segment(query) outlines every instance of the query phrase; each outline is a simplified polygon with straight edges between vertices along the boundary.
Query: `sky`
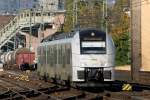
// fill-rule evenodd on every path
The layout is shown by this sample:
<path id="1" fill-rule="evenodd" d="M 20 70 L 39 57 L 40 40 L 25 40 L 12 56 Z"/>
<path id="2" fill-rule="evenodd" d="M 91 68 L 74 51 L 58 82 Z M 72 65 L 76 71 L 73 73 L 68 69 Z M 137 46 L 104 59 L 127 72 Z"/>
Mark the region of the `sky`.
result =
<path id="1" fill-rule="evenodd" d="M 32 8 L 35 2 L 34 1 L 36 0 L 0 0 L 0 13 L 7 13 L 7 12 L 11 13 L 11 12 L 16 11 L 16 9 L 22 8 L 20 9 L 28 8 Z"/>
<path id="2" fill-rule="evenodd" d="M 117 0 L 108 0 L 109 4 L 115 4 L 115 1 Z"/>
<path id="3" fill-rule="evenodd" d="M 1 0 L 0 1 L 0 13 L 9 13 L 7 12 L 12 13 L 16 11 L 16 10 L 20 8 L 21 9 L 28 8 L 32 8 L 35 4 L 36 6 L 35 1 L 36 1 L 36 2 L 40 0 Z M 115 3 L 115 0 L 108 0 L 109 4 L 111 5 Z"/>

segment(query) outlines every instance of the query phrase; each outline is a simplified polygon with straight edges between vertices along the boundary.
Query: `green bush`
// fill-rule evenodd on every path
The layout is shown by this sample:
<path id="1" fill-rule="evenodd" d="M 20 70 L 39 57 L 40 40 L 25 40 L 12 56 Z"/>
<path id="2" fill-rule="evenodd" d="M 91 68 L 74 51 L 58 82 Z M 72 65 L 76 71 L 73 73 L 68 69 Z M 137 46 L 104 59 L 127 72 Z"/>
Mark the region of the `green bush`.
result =
<path id="1" fill-rule="evenodd" d="M 116 48 L 116 65 L 123 65 L 130 64 L 130 44 L 129 46 L 130 42 L 129 33 L 124 33 L 122 34 L 121 35 L 121 36 L 115 39 L 114 40 Z"/>

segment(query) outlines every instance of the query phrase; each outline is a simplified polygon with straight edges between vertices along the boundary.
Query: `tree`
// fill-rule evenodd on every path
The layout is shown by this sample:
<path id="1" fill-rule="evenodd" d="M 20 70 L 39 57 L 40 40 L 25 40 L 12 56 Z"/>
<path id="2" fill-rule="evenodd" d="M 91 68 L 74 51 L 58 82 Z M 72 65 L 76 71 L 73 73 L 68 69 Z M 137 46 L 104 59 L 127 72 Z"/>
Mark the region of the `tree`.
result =
<path id="1" fill-rule="evenodd" d="M 77 17 L 77 25 L 74 26 L 81 28 L 89 27 L 93 27 L 102 28 L 103 26 L 103 17 L 102 19 L 103 15 L 102 9 L 103 5 L 102 7 L 102 1 L 100 0 L 101 1 L 97 0 L 89 1 L 90 0 L 81 1 L 79 0 L 77 3 L 77 9 L 78 7 L 77 14 L 78 14 Z M 73 30 L 73 12 L 76 12 L 74 11 L 73 10 L 73 1 L 75 0 L 66 0 L 66 8 L 67 12 L 66 15 L 66 20 L 64 26 L 64 30 L 65 32 L 69 32 L 69 31 Z"/>
<path id="2" fill-rule="evenodd" d="M 122 65 L 129 64 L 130 62 L 131 55 L 129 55 L 130 53 L 130 30 L 129 32 L 130 28 L 130 16 L 129 16 L 126 14 L 124 9 L 128 9 L 129 7 L 129 0 L 116 0 L 116 2 L 114 6 L 113 5 L 112 9 L 109 9 L 109 16 L 111 17 L 111 21 L 109 23 L 109 33 L 111 33 L 113 37 L 116 48 L 116 64 L 118 65 Z"/>

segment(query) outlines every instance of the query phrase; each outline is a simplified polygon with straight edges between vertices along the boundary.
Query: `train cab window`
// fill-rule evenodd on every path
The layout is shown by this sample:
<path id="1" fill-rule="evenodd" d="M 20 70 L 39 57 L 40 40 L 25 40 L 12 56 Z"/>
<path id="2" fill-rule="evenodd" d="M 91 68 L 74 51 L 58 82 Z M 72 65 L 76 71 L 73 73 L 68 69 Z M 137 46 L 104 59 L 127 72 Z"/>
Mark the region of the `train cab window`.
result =
<path id="1" fill-rule="evenodd" d="M 80 34 L 80 46 L 81 54 L 106 54 L 106 34 L 102 32 L 96 31 L 87 31 Z"/>

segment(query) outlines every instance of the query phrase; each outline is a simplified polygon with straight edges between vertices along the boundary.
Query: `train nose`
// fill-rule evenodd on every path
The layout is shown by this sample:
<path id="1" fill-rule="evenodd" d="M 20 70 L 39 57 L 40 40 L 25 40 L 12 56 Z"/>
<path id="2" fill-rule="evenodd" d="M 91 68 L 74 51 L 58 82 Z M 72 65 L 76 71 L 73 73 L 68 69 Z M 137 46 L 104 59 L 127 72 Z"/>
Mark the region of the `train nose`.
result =
<path id="1" fill-rule="evenodd" d="M 85 81 L 87 82 L 92 81 L 96 82 L 100 82 L 104 81 L 103 72 L 103 68 L 95 68 L 91 67 L 89 68 L 85 68 Z"/>

